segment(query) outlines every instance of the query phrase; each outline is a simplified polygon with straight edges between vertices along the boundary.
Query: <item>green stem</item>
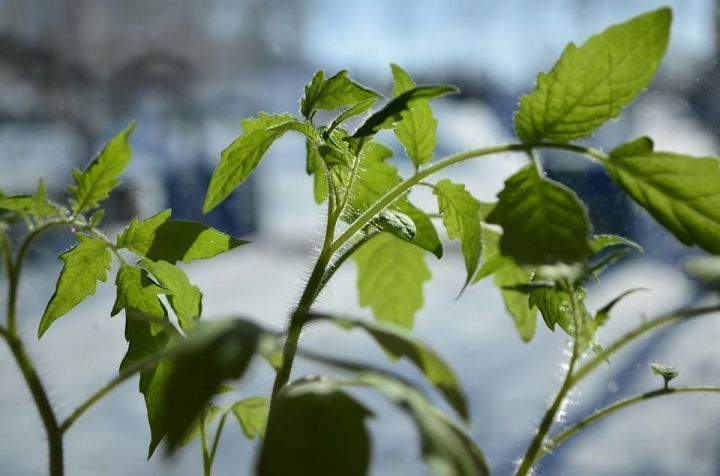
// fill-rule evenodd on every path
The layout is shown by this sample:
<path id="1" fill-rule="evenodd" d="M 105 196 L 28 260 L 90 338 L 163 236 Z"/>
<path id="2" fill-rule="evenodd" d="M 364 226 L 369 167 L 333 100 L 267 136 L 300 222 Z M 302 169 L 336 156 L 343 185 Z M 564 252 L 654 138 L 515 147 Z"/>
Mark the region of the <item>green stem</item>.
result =
<path id="1" fill-rule="evenodd" d="M 62 433 L 59 428 L 54 412 L 48 398 L 47 394 L 35 369 L 19 338 L 11 332 L 6 338 L 11 351 L 26 382 L 39 412 L 48 438 L 49 454 L 49 476 L 62 476 L 64 471 Z"/>
<path id="2" fill-rule="evenodd" d="M 60 431 L 64 433 L 86 412 L 95 404 L 119 385 L 136 374 L 151 367 L 163 359 L 173 355 L 173 351 L 163 351 L 146 357 L 121 370 L 118 375 L 104 385 L 89 397 L 72 412 L 70 416 L 66 418 L 60 426 Z"/>
<path id="3" fill-rule="evenodd" d="M 595 369 L 604 362 L 608 361 L 611 356 L 634 340 L 640 337 L 646 333 L 660 326 L 671 324 L 675 322 L 700 316 L 720 311 L 720 305 L 714 305 L 712 306 L 703 307 L 683 311 L 679 311 L 658 317 L 643 323 L 620 338 L 605 348 L 577 370 L 573 376 L 573 384 L 577 384 Z"/>
<path id="4" fill-rule="evenodd" d="M 333 243 L 331 249 L 333 253 L 338 250 L 359 231 L 363 228 L 379 213 L 414 186 L 420 183 L 425 178 L 450 166 L 470 159 L 508 152 L 521 152 L 526 153 L 534 149 L 557 149 L 571 151 L 586 155 L 599 160 L 606 160 L 607 156 L 600 151 L 586 147 L 572 144 L 538 143 L 536 144 L 508 144 L 472 150 L 456 154 L 440 160 L 418 171 L 413 175 L 391 189 L 369 208 L 358 217 Z"/>
<path id="5" fill-rule="evenodd" d="M 658 397 L 675 394 L 690 393 L 720 393 L 720 387 L 714 386 L 690 386 L 686 387 L 665 388 L 641 394 L 618 401 L 599 410 L 575 424 L 567 428 L 551 438 L 547 443 L 539 459 L 553 449 L 556 448 L 579 431 L 599 421 L 613 413 L 633 405 L 639 403 Z"/>
<path id="6" fill-rule="evenodd" d="M 204 476 L 211 476 L 212 472 L 210 454 L 208 450 L 207 439 L 206 422 L 205 411 L 203 410 L 200 414 L 200 435 L 202 452 L 203 462 L 203 472 Z"/>
<path id="7" fill-rule="evenodd" d="M 578 339 L 578 332 L 580 328 L 579 303 L 576 295 L 573 289 L 570 285 L 566 285 L 566 289 L 570 297 L 571 308 L 574 324 L 573 348 L 566 375 L 561 386 L 556 395 L 552 403 L 546 412 L 533 439 L 530 444 L 516 472 L 516 476 L 524 476 L 528 474 L 533 466 L 538 455 L 543 450 L 543 446 L 545 439 L 553 424 L 556 416 L 567 394 L 572 388 L 574 383 L 572 378 L 575 366 L 580 356 L 581 351 Z"/>
<path id="8" fill-rule="evenodd" d="M 364 235 L 354 243 L 338 258 L 333 262 L 327 270 L 324 276 L 319 289 L 318 290 L 318 294 L 320 293 L 328 281 L 333 277 L 335 273 L 355 252 L 372 238 L 378 235 L 380 233 L 375 231 Z"/>
<path id="9" fill-rule="evenodd" d="M 225 424 L 228 416 L 228 412 L 224 412 L 219 422 L 217 430 L 216 430 L 209 456 L 210 460 L 211 467 L 215 458 L 220 439 Z"/>

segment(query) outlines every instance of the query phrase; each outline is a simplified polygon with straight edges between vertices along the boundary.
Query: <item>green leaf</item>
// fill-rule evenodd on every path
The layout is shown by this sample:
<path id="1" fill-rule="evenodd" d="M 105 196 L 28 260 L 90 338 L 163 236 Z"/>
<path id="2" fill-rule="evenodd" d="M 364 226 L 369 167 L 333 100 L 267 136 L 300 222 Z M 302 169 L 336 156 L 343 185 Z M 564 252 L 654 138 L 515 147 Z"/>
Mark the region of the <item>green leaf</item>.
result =
<path id="1" fill-rule="evenodd" d="M 107 244 L 102 240 L 79 233 L 77 235 L 79 242 L 71 249 L 58 256 L 64 263 L 56 285 L 55 292 L 48 303 L 41 319 L 38 331 L 38 337 L 41 337 L 55 320 L 64 315 L 81 302 L 87 297 L 95 293 L 98 280 L 104 282 L 107 278 L 107 272 L 111 265 L 111 254 Z"/>
<path id="2" fill-rule="evenodd" d="M 23 195 L 17 195 L 8 197 L 4 196 L 0 197 L 0 209 L 12 211 L 22 216 L 31 216 L 38 220 L 42 220 L 51 217 L 62 215 L 62 209 L 58 206 L 48 201 L 46 197 L 46 190 L 44 180 L 40 178 L 35 196 Z"/>
<path id="3" fill-rule="evenodd" d="M 370 442 L 365 420 L 373 414 L 332 383 L 317 381 L 309 383 L 292 385 L 281 390 L 273 406 L 273 414 L 268 423 L 267 433 L 261 449 L 256 472 L 265 476 L 285 476 L 289 475 L 304 476 L 334 475 L 363 476 L 367 474 L 370 457 Z"/>
<path id="4" fill-rule="evenodd" d="M 83 172 L 75 168 L 72 173 L 76 185 L 68 185 L 68 191 L 74 196 L 71 200 L 73 213 L 78 214 L 92 209 L 98 206 L 100 201 L 108 197 L 110 192 L 119 184 L 119 176 L 128 164 L 131 157 L 131 150 L 129 142 L 129 138 L 135 127 L 134 120 L 127 127 L 108 142 L 99 154 L 88 166 Z"/>
<path id="5" fill-rule="evenodd" d="M 90 218 L 89 217 L 88 223 L 91 227 L 95 227 L 101 222 L 103 218 L 105 213 L 105 209 L 97 209 L 93 214 Z"/>
<path id="6" fill-rule="evenodd" d="M 357 384 L 365 385 L 380 391 L 393 401 L 414 420 L 420 434 L 423 458 L 431 474 L 438 476 L 485 476 L 490 474 L 486 461 L 481 451 L 464 429 L 454 423 L 430 404 L 422 394 L 413 388 L 399 381 L 390 379 L 378 374 L 361 374 L 357 380 Z"/>
<path id="7" fill-rule="evenodd" d="M 321 135 L 313 126 L 311 122 L 307 121 L 301 121 L 293 119 L 267 128 L 265 132 L 283 134 L 286 132 L 292 131 L 300 133 L 306 136 L 306 138 L 316 143 L 321 144 L 324 142 Z"/>
<path id="8" fill-rule="evenodd" d="M 525 143 L 533 143 L 545 140 L 566 142 L 590 135 L 601 125 L 620 114 L 622 108 L 629 104 L 649 85 L 664 55 L 668 42 L 672 14 L 670 8 L 661 8 L 608 28 L 600 34 L 590 37 L 586 43 L 579 47 L 572 43 L 567 46 L 559 60 L 548 74 L 541 73 L 538 77 L 536 88 L 529 94 L 521 97 L 519 109 L 515 116 L 515 128 L 519 138 Z"/>
<path id="9" fill-rule="evenodd" d="M 246 399 L 236 402 L 231 406 L 231 410 L 235 416 L 245 436 L 251 440 L 257 437 L 264 438 L 267 425 L 268 414 L 270 402 L 266 397 L 251 397 Z"/>
<path id="10" fill-rule="evenodd" d="M 160 285 L 169 290 L 168 300 L 171 306 L 178 317 L 178 321 L 182 329 L 187 332 L 195 326 L 200 317 L 202 310 L 202 295 L 198 287 L 191 284 L 185 272 L 180 268 L 165 261 L 161 261 L 155 262 L 148 259 L 141 259 L 140 264 L 154 276 Z"/>
<path id="11" fill-rule="evenodd" d="M 416 225 L 409 216 L 399 212 L 389 210 L 385 210 L 375 217 L 375 219 L 370 222 L 380 230 L 387 231 L 394 234 L 400 238 L 411 242 L 415 237 L 417 232 Z"/>
<path id="12" fill-rule="evenodd" d="M 585 206 L 571 190 L 564 186 L 541 176 L 534 164 L 529 164 L 521 169 L 506 181 L 504 189 L 498 194 L 499 202 L 487 218 L 487 222 L 503 226 L 503 233 L 500 243 L 501 254 L 513 258 L 519 265 L 535 265 L 583 262 L 591 253 L 589 242 L 591 227 Z"/>
<path id="13" fill-rule="evenodd" d="M 665 387 L 667 387 L 668 383 L 679 375 L 679 371 L 676 367 L 669 365 L 662 364 L 654 362 L 650 364 L 653 374 L 661 376 L 664 380 Z"/>
<path id="14" fill-rule="evenodd" d="M 306 140 L 306 171 L 309 175 L 313 175 L 313 186 L 315 203 L 320 204 L 328 197 L 327 169 L 321 155 L 318 150 L 317 146 L 309 140 Z"/>
<path id="15" fill-rule="evenodd" d="M 482 244 L 481 237 L 480 204 L 465 188 L 464 184 L 456 184 L 447 179 L 443 179 L 437 183 L 433 189 L 433 193 L 437 196 L 439 210 L 443 217 L 443 223 L 451 240 L 460 240 L 467 274 L 463 289 L 468 285 L 479 264 Z"/>
<path id="16" fill-rule="evenodd" d="M 262 345 L 263 339 L 271 339 L 255 324 L 246 320 L 200 322 L 178 350 L 178 354 L 174 361 L 174 367 L 168 378 L 166 399 L 164 403 L 168 417 L 168 443 L 171 451 L 175 448 L 210 399 L 214 396 L 225 381 L 239 378 L 243 375 L 258 347 Z"/>
<path id="17" fill-rule="evenodd" d="M 165 308 L 158 297 L 159 294 L 165 294 L 170 292 L 166 289 L 161 287 L 151 279 L 146 270 L 126 264 L 121 264 L 120 268 L 116 277 L 117 297 L 111 312 L 111 316 L 114 316 L 124 309 L 131 309 L 135 310 L 142 315 L 152 319 L 164 320 L 167 315 Z"/>
<path id="18" fill-rule="evenodd" d="M 311 82 L 305 86 L 305 96 L 301 101 L 301 113 L 308 120 L 316 110 L 333 110 L 341 106 L 355 104 L 362 101 L 370 99 L 374 99 L 380 96 L 377 92 L 355 82 L 349 76 L 347 70 L 343 70 L 326 80 L 323 71 L 319 69 L 316 73 Z"/>
<path id="19" fill-rule="evenodd" d="M 597 327 L 604 325 L 607 321 L 609 317 L 611 311 L 614 307 L 618 303 L 627 296 L 640 291 L 647 291 L 647 288 L 634 288 L 624 292 L 609 302 L 607 304 L 597 311 L 596 315 L 594 320 Z"/>
<path id="20" fill-rule="evenodd" d="M 409 108 L 401 113 L 401 120 L 396 123 L 394 130 L 396 136 L 403 146 L 407 155 L 412 161 L 416 168 L 425 163 L 432 157 L 437 141 L 436 131 L 437 127 L 437 121 L 434 117 L 428 100 L 415 100 Z M 408 74 L 399 65 L 391 64 L 394 81 L 393 96 L 396 97 L 414 88 L 415 84 Z"/>
<path id="21" fill-rule="evenodd" d="M 204 213 L 208 212 L 220 203 L 248 177 L 261 160 L 274 141 L 284 134 L 285 130 L 272 130 L 272 127 L 295 120 L 293 116 L 288 114 L 276 115 L 268 115 L 261 112 L 257 118 L 249 118 L 242 121 L 243 134 L 233 141 L 221 154 L 220 161 L 211 178 L 203 208 Z"/>
<path id="22" fill-rule="evenodd" d="M 325 319 L 333 322 L 342 328 L 361 328 L 369 334 L 395 359 L 405 357 L 416 365 L 424 374 L 429 381 L 438 388 L 457 412 L 465 419 L 469 418 L 466 399 L 457 378 L 454 373 L 438 354 L 425 344 L 418 340 L 403 328 L 389 323 L 363 321 L 350 318 L 340 317 L 313 313 L 310 317 L 316 319 Z"/>
<path id="23" fill-rule="evenodd" d="M 381 109 L 370 116 L 353 135 L 354 138 L 361 138 L 373 135 L 380 130 L 392 128 L 396 123 L 402 119 L 402 113 L 414 106 L 417 102 L 430 100 L 447 94 L 460 92 L 455 86 L 447 85 L 424 85 L 415 87 L 400 94 L 389 102 Z"/>
<path id="24" fill-rule="evenodd" d="M 537 307 L 549 329 L 554 331 L 557 323 L 568 335 L 573 336 L 575 335 L 574 329 L 575 327 L 572 309 L 572 302 L 570 294 L 565 290 L 547 287 L 538 287 L 531 290 L 529 294 L 529 305 Z M 581 321 L 581 325 L 590 320 L 590 315 L 582 302 L 587 294 L 584 289 L 579 288 L 574 291 L 576 299 L 580 307 L 578 315 Z"/>
<path id="25" fill-rule="evenodd" d="M 359 302 L 361 306 L 371 308 L 376 319 L 394 323 L 406 328 L 412 328 L 415 314 L 424 304 L 422 289 L 423 283 L 432 277 L 425 262 L 422 250 L 388 233 L 381 233 L 357 250 L 352 257 L 358 265 L 358 276 Z"/>
<path id="26" fill-rule="evenodd" d="M 165 210 L 141 222 L 134 218 L 130 224 L 116 239 L 118 247 L 125 248 L 139 255 L 155 261 L 163 260 L 173 264 L 178 261 L 189 262 L 196 259 L 207 259 L 248 242 L 239 240 L 201 223 L 176 220 L 171 220 L 171 210 Z"/>
<path id="27" fill-rule="evenodd" d="M 513 260 L 502 255 L 499 251 L 500 234 L 484 226 L 481 230 L 481 241 L 484 257 L 484 261 L 482 265 L 478 270 L 471 282 L 473 284 L 487 277 L 492 275 L 499 270 L 509 266 L 515 266 Z"/>
<path id="28" fill-rule="evenodd" d="M 394 206 L 402 213 L 410 218 L 415 225 L 415 237 L 409 242 L 414 245 L 433 254 L 436 258 L 441 259 L 443 255 L 443 248 L 435 226 L 429 216 L 423 211 L 416 207 L 406 200 L 395 201 Z"/>
<path id="29" fill-rule="evenodd" d="M 157 364 L 140 372 L 139 389 L 145 400 L 149 425 L 151 432 L 151 439 L 148 451 L 148 459 L 152 456 L 158 445 L 167 433 L 168 419 L 165 402 L 168 397 L 167 390 L 167 380 L 174 366 L 169 359 L 164 359 Z M 127 309 L 125 336 L 129 344 L 127 352 L 120 366 L 121 371 L 143 359 L 155 354 L 165 351 L 170 341 L 170 337 L 164 330 L 154 332 L 150 323 L 146 320 L 144 315 L 133 309 Z"/>
<path id="30" fill-rule="evenodd" d="M 609 161 L 603 162 L 613 178 L 629 195 L 683 243 L 689 246 L 696 245 L 714 254 L 720 254 L 720 161 L 715 157 L 695 157 L 665 152 L 654 152 L 651 139 L 641 138 L 612 150 Z"/>
<path id="31" fill-rule="evenodd" d="M 353 117 L 357 116 L 369 110 L 376 101 L 376 98 L 371 98 L 355 104 L 338 115 L 332 122 L 327 131 L 327 134 L 332 134 L 333 131 L 346 121 Z"/>
<path id="32" fill-rule="evenodd" d="M 609 234 L 602 234 L 600 235 L 594 235 L 590 241 L 590 246 L 593 252 L 597 253 L 609 247 L 618 246 L 623 246 L 635 249 L 643 253 L 643 247 L 629 239 L 617 235 Z"/>

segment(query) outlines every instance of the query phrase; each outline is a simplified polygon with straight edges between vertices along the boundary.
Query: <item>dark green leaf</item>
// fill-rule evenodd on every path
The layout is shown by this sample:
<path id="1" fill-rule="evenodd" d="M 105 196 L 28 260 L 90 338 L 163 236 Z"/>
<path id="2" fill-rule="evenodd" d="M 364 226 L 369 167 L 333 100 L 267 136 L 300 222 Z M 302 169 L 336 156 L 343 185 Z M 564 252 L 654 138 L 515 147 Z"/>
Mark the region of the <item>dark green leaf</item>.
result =
<path id="1" fill-rule="evenodd" d="M 258 347 L 267 336 L 256 324 L 246 320 L 200 322 L 180 349 L 174 363 L 174 367 L 167 380 L 167 397 L 164 403 L 168 417 L 168 440 L 170 451 L 174 448 L 210 399 L 227 380 L 240 378 L 244 373 Z"/>
<path id="2" fill-rule="evenodd" d="M 253 439 L 257 437 L 264 438 L 267 424 L 269 405 L 270 403 L 268 399 L 263 397 L 252 397 L 236 402 L 230 407 L 237 420 L 243 432 L 248 439 Z"/>
<path id="3" fill-rule="evenodd" d="M 415 314 L 424 304 L 422 289 L 423 283 L 432 277 L 426 264 L 422 250 L 388 233 L 381 233 L 356 251 L 352 257 L 358 265 L 358 277 L 359 301 L 361 306 L 371 308 L 376 319 L 395 323 L 406 328 L 412 328 Z"/>
<path id="4" fill-rule="evenodd" d="M 360 321 L 355 319 L 318 314 L 314 314 L 310 317 L 330 320 L 342 328 L 358 328 L 362 329 L 372 336 L 393 358 L 405 357 L 414 363 L 425 375 L 428 380 L 439 389 L 458 413 L 467 420 L 469 416 L 467 410 L 467 403 L 459 382 L 454 373 L 438 354 L 425 344 L 418 340 L 403 328 L 389 323 Z"/>
<path id="5" fill-rule="evenodd" d="M 108 197 L 110 192 L 119 184 L 119 176 L 128 164 L 131 157 L 131 149 L 129 143 L 129 138 L 135 127 L 134 120 L 127 127 L 108 142 L 99 154 L 88 166 L 83 172 L 75 168 L 72 174 L 76 185 L 68 185 L 68 189 L 74 198 L 71 200 L 73 213 L 81 213 L 92 209 L 98 206 L 99 202 Z"/>
<path id="6" fill-rule="evenodd" d="M 383 210 L 371 223 L 381 230 L 390 232 L 407 241 L 412 241 L 415 237 L 417 232 L 416 225 L 409 216 L 399 212 L 388 210 Z"/>
<path id="7" fill-rule="evenodd" d="M 437 127 L 437 121 L 433 115 L 429 100 L 414 100 L 409 108 L 401 113 L 401 120 L 396 123 L 394 130 L 396 136 L 403 146 L 407 155 L 412 161 L 416 168 L 425 163 L 432 157 L 437 141 L 436 131 Z M 394 81 L 393 97 L 396 97 L 414 88 L 415 84 L 408 74 L 399 65 L 391 64 Z"/>
<path id="8" fill-rule="evenodd" d="M 446 94 L 455 93 L 459 91 L 456 87 L 449 85 L 425 85 L 415 87 L 402 93 L 390 101 L 380 110 L 371 115 L 353 135 L 354 138 L 360 138 L 373 135 L 380 130 L 392 128 L 394 124 L 402 119 L 401 114 L 412 107 L 418 101 L 428 100 L 436 98 Z"/>
<path id="9" fill-rule="evenodd" d="M 379 97 L 380 95 L 374 91 L 353 81 L 349 76 L 346 70 L 341 71 L 335 75 L 326 80 L 323 71 L 319 69 L 316 73 L 311 82 L 305 86 L 305 96 L 301 101 L 301 113 L 307 120 L 312 116 L 315 110 L 333 110 L 342 106 L 355 104 L 362 101 Z"/>
<path id="10" fill-rule="evenodd" d="M 191 284 L 187 276 L 182 269 L 165 261 L 161 261 L 155 262 L 148 259 L 142 259 L 139 263 L 154 276 L 160 285 L 169 290 L 168 301 L 176 314 L 180 325 L 183 330 L 187 332 L 193 328 L 200 317 L 202 310 L 202 295 L 198 287 Z"/>
<path id="11" fill-rule="evenodd" d="M 500 243 L 501 254 L 512 258 L 520 265 L 535 265 L 583 262 L 591 253 L 589 242 L 591 227 L 585 206 L 571 190 L 560 184 L 540 176 L 539 172 L 533 164 L 528 164 L 506 181 L 504 190 L 498 194 L 499 202 L 487 218 L 487 222 L 499 224 L 503 227 L 503 233 Z"/>
<path id="12" fill-rule="evenodd" d="M 638 203 L 682 242 L 687 245 L 696 245 L 714 254 L 720 254 L 720 161 L 715 157 L 694 157 L 665 152 L 654 152 L 652 142 L 647 138 L 642 138 L 617 148 L 610 153 L 610 160 L 604 162 L 614 180 Z"/>
<path id="13" fill-rule="evenodd" d="M 202 223 L 176 220 L 171 220 L 171 210 L 165 210 L 141 222 L 135 218 L 117 239 L 117 247 L 126 248 L 139 255 L 155 261 L 163 260 L 173 264 L 178 261 L 189 262 L 193 260 L 210 258 L 241 245 L 246 244 L 246 241 L 236 239 Z"/>
<path id="14" fill-rule="evenodd" d="M 668 42 L 672 14 L 670 8 L 662 8 L 610 27 L 601 33 L 592 37 L 579 48 L 572 43 L 567 46 L 559 60 L 548 74 L 541 73 L 538 77 L 535 91 L 520 98 L 520 108 L 515 117 L 515 127 L 519 138 L 527 144 L 545 140 L 564 142 L 581 138 L 591 134 L 601 125 L 620 114 L 622 108 L 634 100 L 650 83 L 664 55 Z"/>
<path id="15" fill-rule="evenodd" d="M 78 233 L 77 237 L 79 241 L 77 245 L 68 251 L 61 254 L 59 258 L 64 262 L 63 267 L 57 282 L 55 291 L 44 312 L 39 326 L 38 337 L 41 337 L 54 321 L 68 312 L 87 297 L 95 293 L 98 280 L 104 282 L 107 278 L 107 271 L 111 265 L 111 254 L 106 242 Z"/>
<path id="16" fill-rule="evenodd" d="M 443 223 L 451 240 L 460 240 L 467 274 L 463 289 L 470 281 L 478 266 L 482 248 L 481 237 L 480 204 L 465 188 L 463 184 L 456 184 L 447 179 L 443 179 L 437 183 L 433 189 L 433 193 L 437 196 L 439 210 L 443 217 Z"/>
<path id="17" fill-rule="evenodd" d="M 412 417 L 420 433 L 423 458 L 431 473 L 437 476 L 482 476 L 489 475 L 489 469 L 482 453 L 473 440 L 464 430 L 432 406 L 420 392 L 401 382 L 376 374 L 363 374 L 357 378 L 357 384 L 366 385 L 380 391 L 397 404 Z"/>
<path id="18" fill-rule="evenodd" d="M 204 202 L 203 211 L 207 213 L 220 203 L 248 177 L 261 160 L 274 141 L 284 134 L 284 130 L 271 130 L 272 127 L 294 120 L 293 116 L 288 114 L 276 115 L 269 115 L 260 113 L 257 119 L 251 118 L 242 121 L 243 134 L 233 141 L 221 154 L 220 161 L 212 176 Z"/>
<path id="19" fill-rule="evenodd" d="M 172 362 L 168 359 L 164 359 L 157 364 L 140 372 L 139 390 L 144 396 L 151 433 L 151 439 L 148 452 L 148 459 L 151 457 L 160 442 L 166 435 L 168 422 L 165 402 L 168 397 L 167 392 L 167 380 L 172 369 Z M 155 354 L 165 351 L 170 341 L 168 334 L 163 330 L 157 332 L 153 331 L 152 325 L 146 320 L 144 315 L 133 309 L 127 309 L 125 336 L 129 344 L 127 352 L 120 366 L 121 371 L 143 359 Z"/>
<path id="20" fill-rule="evenodd" d="M 265 476 L 308 476 L 331 475 L 363 476 L 367 474 L 370 457 L 370 443 L 365 421 L 372 413 L 330 382 L 317 381 L 311 383 L 292 385 L 281 390 L 273 406 L 273 412 L 268 423 L 267 433 L 258 459 L 257 472 Z"/>

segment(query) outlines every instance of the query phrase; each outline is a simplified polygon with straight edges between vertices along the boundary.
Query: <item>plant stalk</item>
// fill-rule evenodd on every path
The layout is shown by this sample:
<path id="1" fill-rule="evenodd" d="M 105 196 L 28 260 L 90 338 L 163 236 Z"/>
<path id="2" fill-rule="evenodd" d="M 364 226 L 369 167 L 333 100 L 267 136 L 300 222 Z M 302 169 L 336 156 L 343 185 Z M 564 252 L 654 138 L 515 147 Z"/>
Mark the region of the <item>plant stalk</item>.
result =
<path id="1" fill-rule="evenodd" d="M 560 445 L 579 431 L 593 424 L 618 411 L 636 404 L 652 399 L 668 395 L 687 393 L 720 393 L 720 387 L 714 386 L 689 386 L 687 387 L 677 387 L 663 388 L 637 395 L 618 401 L 599 410 L 575 424 L 558 433 L 548 441 L 538 459 Z"/>

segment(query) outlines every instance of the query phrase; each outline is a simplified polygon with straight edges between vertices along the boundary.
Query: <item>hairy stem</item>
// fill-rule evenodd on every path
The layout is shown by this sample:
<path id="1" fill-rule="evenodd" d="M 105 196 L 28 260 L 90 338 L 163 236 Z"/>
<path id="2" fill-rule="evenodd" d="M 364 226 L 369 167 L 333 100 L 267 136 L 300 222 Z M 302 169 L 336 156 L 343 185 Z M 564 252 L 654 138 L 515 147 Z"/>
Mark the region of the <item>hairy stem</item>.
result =
<path id="1" fill-rule="evenodd" d="M 19 338 L 11 332 L 6 338 L 11 351 L 32 395 L 33 400 L 39 411 L 48 440 L 49 460 L 49 476 L 62 476 L 64 471 L 62 434 L 47 394 L 37 373 Z"/>
<path id="2" fill-rule="evenodd" d="M 542 458 L 542 456 L 558 446 L 581 430 L 593 424 L 618 411 L 636 404 L 652 399 L 668 395 L 687 393 L 720 393 L 720 387 L 714 386 L 690 386 L 686 387 L 664 388 L 630 397 L 616 402 L 596 411 L 596 412 L 562 431 L 550 438 L 538 459 Z"/>
<path id="3" fill-rule="evenodd" d="M 333 277 L 335 273 L 356 251 L 370 240 L 370 239 L 379 234 L 379 232 L 374 231 L 364 235 L 354 243 L 341 255 L 333 262 L 327 270 L 324 276 L 317 294 L 320 293 L 328 281 Z"/>
<path id="4" fill-rule="evenodd" d="M 573 348 L 564 380 L 553 401 L 544 416 L 533 439 L 530 444 L 516 472 L 516 476 L 523 476 L 527 475 L 533 466 L 537 457 L 543 450 L 545 439 L 553 424 L 556 416 L 562 405 L 567 394 L 572 388 L 574 384 L 573 379 L 573 374 L 575 366 L 580 356 L 581 351 L 578 339 L 578 335 L 580 327 L 579 303 L 576 295 L 573 289 L 570 285 L 566 285 L 566 289 L 570 297 L 571 308 L 574 324 Z"/>

